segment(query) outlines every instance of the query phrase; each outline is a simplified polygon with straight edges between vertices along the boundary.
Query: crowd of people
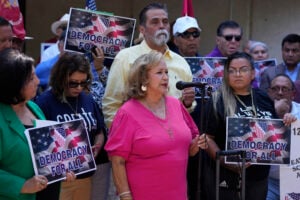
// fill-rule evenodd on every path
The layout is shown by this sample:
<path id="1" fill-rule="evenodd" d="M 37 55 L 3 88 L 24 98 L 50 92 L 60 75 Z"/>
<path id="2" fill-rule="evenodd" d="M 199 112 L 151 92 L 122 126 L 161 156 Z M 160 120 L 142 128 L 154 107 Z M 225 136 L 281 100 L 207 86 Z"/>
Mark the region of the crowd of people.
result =
<path id="1" fill-rule="evenodd" d="M 40 63 L 36 66 L 33 59 L 14 47 L 12 25 L 5 19 L 0 16 L 0 86 L 1 90 L 0 105 L 0 199 L 87 200 L 145 200 L 149 199 L 211 200 L 216 198 L 216 184 L 219 188 L 220 200 L 240 200 L 240 181 L 241 169 L 238 165 L 226 163 L 221 157 L 220 176 L 220 183 L 216 183 L 216 152 L 226 149 L 226 117 L 241 117 L 267 119 L 281 119 L 288 126 L 300 117 L 300 91 L 296 90 L 300 83 L 300 35 L 292 33 L 285 36 L 281 44 L 282 58 L 283 62 L 276 66 L 267 68 L 261 75 L 259 85 L 253 85 L 256 75 L 254 62 L 270 58 L 268 45 L 260 41 L 249 40 L 241 51 L 241 44 L 243 40 L 243 29 L 236 21 L 226 20 L 220 23 L 216 30 L 216 46 L 205 56 L 199 54 L 201 30 L 196 18 L 188 16 L 178 17 L 171 28 L 166 4 L 150 3 L 141 10 L 139 16 L 139 30 L 141 37 L 138 43 L 122 50 L 115 56 L 112 63 L 108 63 L 101 48 L 97 48 L 88 55 L 64 51 L 64 44 L 67 32 L 65 31 L 69 15 L 65 15 L 51 27 L 57 41 L 43 56 Z M 24 131 L 36 127 L 36 120 L 47 120 L 66 122 L 78 119 L 83 119 L 91 145 L 91 154 L 95 159 L 97 170 L 75 176 L 74 171 L 67 171 L 64 180 L 49 184 L 46 176 L 35 174 L 29 146 Z M 193 75 L 191 69 L 184 57 L 227 57 L 224 65 L 222 83 L 206 102 L 195 98 L 195 87 L 187 87 L 182 90 L 176 88 L 177 81 L 193 82 Z M 245 184 L 246 200 L 279 200 L 279 166 L 246 164 L 246 179 Z M 56 50 L 51 55 L 51 49 Z"/>

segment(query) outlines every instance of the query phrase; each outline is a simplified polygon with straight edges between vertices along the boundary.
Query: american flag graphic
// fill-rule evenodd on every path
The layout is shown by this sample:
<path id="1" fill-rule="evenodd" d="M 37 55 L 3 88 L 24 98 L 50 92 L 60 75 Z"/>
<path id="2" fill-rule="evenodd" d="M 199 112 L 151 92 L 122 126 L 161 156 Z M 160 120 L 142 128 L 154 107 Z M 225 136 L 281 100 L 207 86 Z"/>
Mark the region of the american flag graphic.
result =
<path id="1" fill-rule="evenodd" d="M 113 57 L 121 50 L 127 47 L 131 46 L 134 33 L 134 29 L 136 20 L 135 19 L 127 18 L 116 16 L 112 16 L 112 14 L 95 12 L 93 11 L 78 9 L 71 8 L 70 15 L 70 21 L 68 27 L 68 33 L 65 48 L 67 50 L 83 53 L 90 51 L 93 46 L 96 46 L 102 48 L 106 57 Z"/>
<path id="2" fill-rule="evenodd" d="M 224 60 L 217 60 L 217 59 L 213 61 L 214 67 L 214 71 L 213 69 L 212 75 L 215 77 L 223 77 L 224 67 Z"/>
<path id="3" fill-rule="evenodd" d="M 55 125 L 37 128 L 29 129 L 27 135 L 28 140 L 31 147 L 31 151 L 36 174 L 45 175 L 51 183 L 55 182 L 64 178 L 66 171 L 71 170 L 76 174 L 81 174 L 95 169 L 96 166 L 94 160 L 91 150 L 89 138 L 83 121 L 82 119 L 61 123 Z M 46 162 L 47 158 L 49 162 Z"/>
<path id="4" fill-rule="evenodd" d="M 193 75 L 193 82 L 204 82 L 208 84 L 212 89 L 212 91 L 215 91 L 221 85 L 223 76 L 223 71 L 224 65 L 226 58 L 210 57 L 185 57 L 185 58 L 189 65 L 191 69 L 191 71 Z M 195 88 L 195 98 L 199 98 L 201 97 L 201 93 L 199 88 Z"/>
<path id="5" fill-rule="evenodd" d="M 283 124 L 282 120 L 259 119 L 249 118 L 245 118 L 227 117 L 227 143 L 226 150 L 246 150 L 248 153 L 248 157 L 249 161 L 253 163 L 268 164 L 272 163 L 277 164 L 289 164 L 290 143 L 289 136 L 290 129 Z M 234 161 L 235 157 L 227 160 Z"/>
<path id="6" fill-rule="evenodd" d="M 90 10 L 95 10 L 93 11 L 97 10 L 96 4 L 95 0 L 86 0 L 86 4 L 85 9 Z"/>
<path id="7" fill-rule="evenodd" d="M 288 193 L 286 197 L 285 195 L 285 200 L 300 200 L 300 193 L 296 193 L 295 192 L 291 193 Z"/>
<path id="8" fill-rule="evenodd" d="M 276 58 L 272 58 L 272 59 L 263 60 L 259 61 L 255 61 L 254 64 L 255 72 L 255 76 L 254 85 L 252 85 L 256 88 L 258 88 L 260 84 L 260 78 L 262 74 L 267 68 L 271 67 L 275 67 L 277 65 L 277 61 Z"/>

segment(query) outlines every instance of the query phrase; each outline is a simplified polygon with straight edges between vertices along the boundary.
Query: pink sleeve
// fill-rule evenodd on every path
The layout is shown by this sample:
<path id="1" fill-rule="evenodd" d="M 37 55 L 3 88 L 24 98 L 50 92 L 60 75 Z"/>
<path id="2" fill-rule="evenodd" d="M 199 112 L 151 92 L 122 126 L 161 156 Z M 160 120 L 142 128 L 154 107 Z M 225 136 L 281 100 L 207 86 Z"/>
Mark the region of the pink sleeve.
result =
<path id="1" fill-rule="evenodd" d="M 183 117 L 187 125 L 190 129 L 192 134 L 192 138 L 193 138 L 197 135 L 201 133 L 199 131 L 197 127 L 197 126 L 194 121 L 190 114 L 181 102 L 180 106 L 181 104 L 181 108 L 183 115 Z"/>
<path id="2" fill-rule="evenodd" d="M 132 146 L 134 131 L 136 131 L 131 128 L 135 126 L 131 126 L 128 124 L 135 123 L 130 118 L 126 112 L 125 112 L 121 109 L 119 109 L 119 110 L 115 116 L 110 129 L 109 131 L 107 143 L 105 145 L 105 149 L 108 153 L 109 156 L 117 155 L 122 157 L 126 160 L 128 159 L 128 155 L 130 154 Z"/>

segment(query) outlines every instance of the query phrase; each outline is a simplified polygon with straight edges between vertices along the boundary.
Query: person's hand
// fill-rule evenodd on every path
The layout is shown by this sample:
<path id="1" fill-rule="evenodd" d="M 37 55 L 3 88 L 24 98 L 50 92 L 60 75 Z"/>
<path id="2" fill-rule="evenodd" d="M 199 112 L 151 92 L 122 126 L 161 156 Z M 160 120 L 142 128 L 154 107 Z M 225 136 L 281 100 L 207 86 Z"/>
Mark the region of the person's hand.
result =
<path id="1" fill-rule="evenodd" d="M 290 113 L 285 113 L 283 117 L 283 121 L 285 125 L 285 126 L 289 126 L 292 122 L 296 121 L 297 119 L 295 116 Z"/>
<path id="2" fill-rule="evenodd" d="M 96 47 L 95 50 L 95 54 L 93 51 L 92 54 L 94 62 L 95 70 L 96 68 L 97 72 L 101 72 L 103 68 L 104 56 L 104 54 L 101 48 Z"/>
<path id="3" fill-rule="evenodd" d="M 203 135 L 198 135 L 192 140 L 192 144 L 190 146 L 189 152 L 190 156 L 194 156 L 195 154 L 199 152 L 199 148 L 204 149 L 206 149 L 208 147 L 207 138 L 205 134 L 201 134 Z"/>
<path id="4" fill-rule="evenodd" d="M 98 154 L 99 154 L 101 149 L 101 145 L 100 144 L 96 144 L 92 146 L 92 150 L 94 158 L 96 158 Z"/>
<path id="5" fill-rule="evenodd" d="M 68 182 L 72 182 L 76 180 L 76 176 L 73 171 L 70 171 L 66 173 L 66 180 L 64 181 Z"/>
<path id="6" fill-rule="evenodd" d="M 41 175 L 37 175 L 27 180 L 24 184 L 21 190 L 21 193 L 35 193 L 40 191 L 46 188 L 47 186 L 48 181 L 46 177 Z"/>
<path id="7" fill-rule="evenodd" d="M 274 102 L 274 106 L 277 114 L 280 118 L 284 118 L 283 117 L 285 113 L 289 113 L 291 108 L 290 102 L 286 99 L 284 99 L 276 100 L 275 98 Z"/>
<path id="8" fill-rule="evenodd" d="M 187 108 L 191 107 L 193 102 L 195 99 L 195 92 L 194 87 L 189 87 L 191 88 L 185 88 L 182 92 L 182 101 L 186 108 Z"/>

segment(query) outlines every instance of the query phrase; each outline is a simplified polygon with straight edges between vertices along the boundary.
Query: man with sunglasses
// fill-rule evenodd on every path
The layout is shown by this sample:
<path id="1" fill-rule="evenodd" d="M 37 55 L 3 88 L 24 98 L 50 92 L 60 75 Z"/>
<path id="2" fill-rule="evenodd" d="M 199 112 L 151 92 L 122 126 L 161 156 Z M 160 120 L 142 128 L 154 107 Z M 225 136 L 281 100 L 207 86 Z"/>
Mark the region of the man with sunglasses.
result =
<path id="1" fill-rule="evenodd" d="M 195 18 L 188 16 L 182 16 L 184 17 L 177 18 L 175 24 L 174 22 L 173 29 L 174 43 L 178 49 L 178 52 L 181 56 L 186 57 L 192 57 L 199 56 L 198 51 L 200 44 L 200 34 L 201 30 Z"/>
<path id="2" fill-rule="evenodd" d="M 173 26 L 173 34 L 174 38 L 173 41 L 176 46 L 175 52 L 184 57 L 199 57 L 198 51 L 200 44 L 200 34 L 201 30 L 196 19 L 192 17 L 188 16 L 184 16 L 176 19 L 176 20 Z M 196 199 L 198 180 L 198 173 L 199 169 L 198 162 L 198 156 L 189 157 L 188 164 L 187 174 L 188 186 L 188 194 L 190 200 Z M 198 101 L 194 111 L 191 114 L 195 122 L 195 123 L 199 124 L 200 118 L 198 117 L 200 106 Z"/>
<path id="3" fill-rule="evenodd" d="M 243 32 L 241 27 L 237 22 L 230 20 L 228 20 L 223 22 L 218 26 L 217 30 L 216 43 L 216 47 L 205 57 L 227 57 L 232 54 L 238 51 L 239 50 Z"/>

